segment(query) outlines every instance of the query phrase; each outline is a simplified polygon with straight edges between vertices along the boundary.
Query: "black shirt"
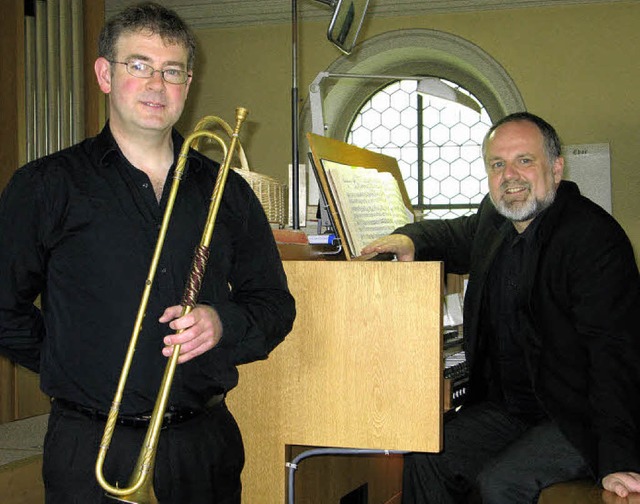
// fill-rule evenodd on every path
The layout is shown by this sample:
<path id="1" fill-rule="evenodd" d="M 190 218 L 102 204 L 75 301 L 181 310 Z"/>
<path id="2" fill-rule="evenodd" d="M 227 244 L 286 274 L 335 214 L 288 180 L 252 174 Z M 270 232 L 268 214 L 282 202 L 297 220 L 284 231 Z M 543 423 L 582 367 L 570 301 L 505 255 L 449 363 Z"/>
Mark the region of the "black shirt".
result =
<path id="1" fill-rule="evenodd" d="M 530 370 L 526 357 L 527 334 L 532 330 L 530 319 L 526 315 L 526 294 L 530 289 L 523 284 L 527 269 L 533 267 L 531 263 L 536 240 L 535 235 L 541 216 L 537 217 L 520 235 L 509 222 L 511 228 L 493 262 L 486 285 L 486 320 L 489 325 L 488 336 L 488 346 L 492 372 L 490 394 L 493 398 L 503 401 L 509 412 L 527 421 L 534 423 L 545 416 L 533 389 Z"/>
<path id="2" fill-rule="evenodd" d="M 132 166 L 120 151 L 107 125 L 98 136 L 27 165 L 16 172 L 0 199 L 0 353 L 41 374 L 41 387 L 46 394 L 105 411 L 110 407 L 140 302 L 176 164 L 170 170 L 159 205 L 147 175 Z M 223 338 L 215 348 L 177 368 L 170 399 L 171 407 L 199 407 L 218 389 L 230 390 L 238 383 L 237 365 L 266 357 L 291 329 L 296 311 L 270 227 L 254 192 L 240 176 L 230 171 L 215 226 L 208 265 L 198 301 L 215 307 L 223 324 Z M 192 150 L 178 193 L 154 282 L 121 410 L 124 415 L 152 410 L 166 362 L 161 353 L 163 337 L 173 331 L 157 321 L 166 307 L 180 303 L 195 247 L 199 242 L 207 214 L 218 165 Z M 174 130 L 173 139 L 176 160 L 183 140 Z M 32 303 L 41 294 L 42 312 Z"/>

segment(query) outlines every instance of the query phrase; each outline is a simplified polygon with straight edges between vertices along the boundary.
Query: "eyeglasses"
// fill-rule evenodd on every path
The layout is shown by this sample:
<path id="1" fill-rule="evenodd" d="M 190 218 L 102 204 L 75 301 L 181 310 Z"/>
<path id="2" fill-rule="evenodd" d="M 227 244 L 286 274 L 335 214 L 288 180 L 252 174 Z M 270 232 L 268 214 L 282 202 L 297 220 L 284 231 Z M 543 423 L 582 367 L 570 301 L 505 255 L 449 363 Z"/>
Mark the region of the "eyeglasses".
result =
<path id="1" fill-rule="evenodd" d="M 125 66 L 128 73 L 133 76 L 139 78 L 151 78 L 155 72 L 159 72 L 165 82 L 173 84 L 185 84 L 191 75 L 189 72 L 174 68 L 170 68 L 159 70 L 154 69 L 153 67 L 139 60 L 134 60 L 126 62 L 122 62 L 109 60 L 110 63 L 121 64 Z"/>

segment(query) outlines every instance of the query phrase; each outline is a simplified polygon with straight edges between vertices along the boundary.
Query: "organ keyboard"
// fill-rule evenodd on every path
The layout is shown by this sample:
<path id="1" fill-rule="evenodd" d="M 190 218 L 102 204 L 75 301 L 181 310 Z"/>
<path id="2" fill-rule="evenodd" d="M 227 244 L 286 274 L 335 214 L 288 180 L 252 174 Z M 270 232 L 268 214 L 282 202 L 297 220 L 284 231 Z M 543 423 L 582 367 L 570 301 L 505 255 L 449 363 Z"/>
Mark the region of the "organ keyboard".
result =
<path id="1" fill-rule="evenodd" d="M 445 398 L 445 405 L 444 410 L 447 411 L 462 404 L 466 393 L 468 382 L 468 367 L 464 351 L 460 351 L 445 357 L 444 376 Z"/>

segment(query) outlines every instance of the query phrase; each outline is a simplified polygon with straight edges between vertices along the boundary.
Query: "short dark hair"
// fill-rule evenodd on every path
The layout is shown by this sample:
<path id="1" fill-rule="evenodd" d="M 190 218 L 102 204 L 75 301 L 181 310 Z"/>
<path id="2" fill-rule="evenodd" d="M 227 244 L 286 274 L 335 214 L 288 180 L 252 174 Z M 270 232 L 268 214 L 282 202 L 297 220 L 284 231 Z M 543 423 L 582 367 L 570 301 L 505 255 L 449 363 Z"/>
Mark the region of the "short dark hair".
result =
<path id="1" fill-rule="evenodd" d="M 195 57 L 195 39 L 189 27 L 174 11 L 152 2 L 144 2 L 125 9 L 108 20 L 101 31 L 98 44 L 98 55 L 111 61 L 115 59 L 115 46 L 120 36 L 127 33 L 143 31 L 148 31 L 161 37 L 165 42 L 174 43 L 184 46 L 188 51 L 187 69 L 192 70 Z"/>
<path id="2" fill-rule="evenodd" d="M 504 117 L 491 126 L 485 136 L 482 147 L 483 159 L 486 155 L 486 143 L 491 134 L 499 127 L 504 124 L 512 122 L 524 121 L 532 123 L 537 126 L 543 136 L 544 150 L 551 165 L 557 158 L 561 156 L 561 141 L 555 129 L 550 124 L 540 117 L 528 112 L 517 112 Z"/>

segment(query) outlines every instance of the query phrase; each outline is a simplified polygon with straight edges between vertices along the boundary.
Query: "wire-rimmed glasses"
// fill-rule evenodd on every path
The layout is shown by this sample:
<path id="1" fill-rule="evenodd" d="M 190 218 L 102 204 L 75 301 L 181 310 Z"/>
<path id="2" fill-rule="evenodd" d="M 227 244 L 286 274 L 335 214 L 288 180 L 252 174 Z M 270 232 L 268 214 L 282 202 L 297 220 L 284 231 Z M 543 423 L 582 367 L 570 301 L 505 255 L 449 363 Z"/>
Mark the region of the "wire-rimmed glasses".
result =
<path id="1" fill-rule="evenodd" d="M 124 65 L 128 73 L 133 76 L 139 78 L 151 78 L 155 72 L 159 72 L 165 82 L 172 84 L 184 84 L 191 77 L 191 73 L 177 68 L 168 68 L 157 70 L 148 64 L 139 60 L 133 60 L 122 62 L 109 60 L 110 63 L 120 64 Z"/>

